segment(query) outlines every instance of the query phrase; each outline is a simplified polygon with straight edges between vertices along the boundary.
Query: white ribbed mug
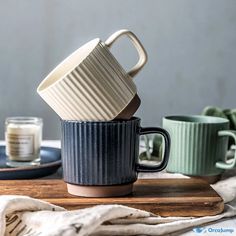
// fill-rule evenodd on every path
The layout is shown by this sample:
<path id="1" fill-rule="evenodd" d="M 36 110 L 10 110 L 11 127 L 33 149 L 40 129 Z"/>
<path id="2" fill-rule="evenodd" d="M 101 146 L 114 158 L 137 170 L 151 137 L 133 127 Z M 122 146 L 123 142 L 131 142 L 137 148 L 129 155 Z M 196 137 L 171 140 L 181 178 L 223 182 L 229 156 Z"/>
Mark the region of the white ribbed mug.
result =
<path id="1" fill-rule="evenodd" d="M 131 78 L 140 71 L 147 61 L 147 54 L 141 43 L 133 33 L 127 30 L 120 30 L 112 35 L 104 42 L 97 38 L 82 46 L 68 57 L 61 63 L 42 81 L 37 90 L 39 94 L 46 102 L 63 120 L 102 121 L 108 121 L 117 118 L 130 118 L 140 105 L 140 101 L 137 95 L 137 89 Z M 109 49 L 114 42 L 122 35 L 128 36 L 137 50 L 139 55 L 139 59 L 136 65 L 128 72 L 124 70 L 112 54 Z"/>

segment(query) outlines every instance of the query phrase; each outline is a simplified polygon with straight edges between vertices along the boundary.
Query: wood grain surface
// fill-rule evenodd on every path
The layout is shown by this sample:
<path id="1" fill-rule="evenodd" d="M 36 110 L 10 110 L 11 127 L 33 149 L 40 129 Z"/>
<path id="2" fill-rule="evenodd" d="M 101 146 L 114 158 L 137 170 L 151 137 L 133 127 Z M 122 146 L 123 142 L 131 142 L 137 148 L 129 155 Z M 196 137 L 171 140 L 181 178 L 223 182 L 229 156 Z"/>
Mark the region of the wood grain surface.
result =
<path id="1" fill-rule="evenodd" d="M 86 198 L 73 196 L 67 193 L 66 183 L 62 180 L 0 180 L 0 195 L 5 195 L 9 194 L 14 195 L 25 195 L 47 201 L 54 204 L 64 207 L 67 209 L 79 209 L 100 204 L 121 204 L 149 211 L 162 216 L 198 216 L 215 215 L 221 213 L 224 208 L 224 204 L 222 198 L 212 189 L 208 183 L 202 180 L 193 178 L 191 179 L 146 179 L 138 180 L 134 185 L 133 194 L 124 197 L 100 198 Z"/>

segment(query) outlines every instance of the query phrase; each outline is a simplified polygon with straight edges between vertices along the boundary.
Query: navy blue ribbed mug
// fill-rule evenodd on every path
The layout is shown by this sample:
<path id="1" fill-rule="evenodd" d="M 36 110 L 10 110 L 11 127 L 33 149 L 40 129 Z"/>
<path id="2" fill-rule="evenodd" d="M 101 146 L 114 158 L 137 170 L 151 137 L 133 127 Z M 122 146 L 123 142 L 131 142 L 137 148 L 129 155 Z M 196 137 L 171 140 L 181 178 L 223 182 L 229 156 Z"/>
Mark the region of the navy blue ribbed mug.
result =
<path id="1" fill-rule="evenodd" d="M 157 172 L 162 170 L 166 167 L 168 160 L 170 148 L 170 140 L 168 132 L 161 128 L 154 127 L 146 128 L 141 127 L 139 118 L 134 117 L 128 120 L 117 120 L 105 122 L 71 121 L 62 120 L 62 149 L 63 171 L 63 175 L 68 188 L 68 192 L 72 194 L 82 196 L 97 197 L 125 195 L 132 192 L 132 185 L 137 179 L 137 172 L 141 171 L 148 172 Z M 162 162 L 156 166 L 142 165 L 138 163 L 139 147 L 139 139 L 140 135 L 148 134 L 157 133 L 163 136 L 165 144 L 165 149 Z"/>

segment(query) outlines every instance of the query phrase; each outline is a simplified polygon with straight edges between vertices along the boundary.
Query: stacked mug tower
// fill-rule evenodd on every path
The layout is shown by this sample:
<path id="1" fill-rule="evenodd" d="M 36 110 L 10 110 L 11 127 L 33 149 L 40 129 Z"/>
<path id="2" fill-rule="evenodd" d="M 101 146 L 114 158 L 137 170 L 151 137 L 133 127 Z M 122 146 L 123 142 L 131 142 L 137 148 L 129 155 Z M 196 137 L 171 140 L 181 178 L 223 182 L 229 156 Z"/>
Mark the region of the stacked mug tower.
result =
<path id="1" fill-rule="evenodd" d="M 144 128 L 140 127 L 140 118 L 132 117 L 140 105 L 140 99 L 137 93 L 136 87 L 132 78 L 140 71 L 147 61 L 147 53 L 136 35 L 128 30 L 120 30 L 113 34 L 104 42 L 97 38 L 89 42 L 81 47 L 73 53 L 61 63 L 42 81 L 37 90 L 39 94 L 54 111 L 58 114 L 61 119 L 62 136 L 61 140 L 62 146 L 63 176 L 67 184 L 68 192 L 74 195 L 90 197 L 97 197 L 120 196 L 130 194 L 132 191 L 133 184 L 137 179 L 137 175 L 138 171 L 153 172 L 163 170 L 167 165 L 170 147 L 170 140 L 168 132 L 161 128 L 156 127 Z M 156 167 L 138 163 L 139 147 L 139 138 L 141 134 L 158 133 L 163 137 L 165 149 L 162 162 Z M 136 65 L 128 72 L 125 71 L 109 50 L 113 43 L 121 36 L 127 36 L 131 41 L 137 50 L 139 55 L 139 59 Z"/>

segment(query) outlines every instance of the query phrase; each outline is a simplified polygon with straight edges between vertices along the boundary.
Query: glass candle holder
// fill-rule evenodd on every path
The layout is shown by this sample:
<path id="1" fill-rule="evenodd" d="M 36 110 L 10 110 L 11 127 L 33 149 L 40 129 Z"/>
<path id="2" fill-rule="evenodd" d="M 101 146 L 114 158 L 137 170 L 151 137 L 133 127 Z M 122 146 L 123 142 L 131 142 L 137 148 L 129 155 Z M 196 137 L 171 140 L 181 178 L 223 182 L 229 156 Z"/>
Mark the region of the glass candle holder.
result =
<path id="1" fill-rule="evenodd" d="M 13 167 L 25 166 L 34 165 L 40 165 L 40 149 L 42 137 L 42 130 L 43 122 L 41 118 L 33 117 L 8 117 L 5 122 L 5 130 L 6 150 L 6 154 L 8 158 L 7 165 Z"/>

